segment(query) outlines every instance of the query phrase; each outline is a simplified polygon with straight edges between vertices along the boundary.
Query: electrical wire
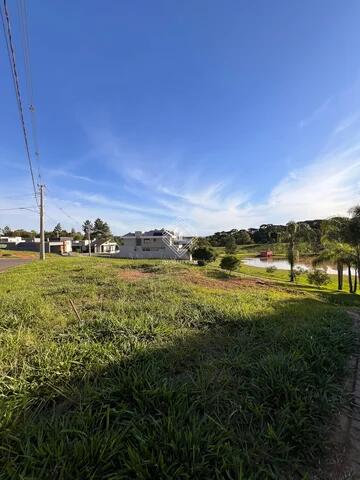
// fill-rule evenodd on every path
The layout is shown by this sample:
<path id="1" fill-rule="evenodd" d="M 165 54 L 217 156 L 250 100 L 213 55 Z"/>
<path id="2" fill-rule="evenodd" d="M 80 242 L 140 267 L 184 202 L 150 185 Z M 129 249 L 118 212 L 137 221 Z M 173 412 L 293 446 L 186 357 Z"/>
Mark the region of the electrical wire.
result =
<path id="1" fill-rule="evenodd" d="M 58 206 L 56 202 L 51 200 L 50 199 L 50 203 L 54 206 L 60 211 L 68 218 L 74 222 L 78 227 L 79 225 L 82 230 L 82 224 L 79 220 L 72 216 L 64 210 L 64 208 Z M 46 187 L 46 190 L 49 191 L 49 189 L 50 188 Z M 48 200 L 49 202 L 49 197 Z"/>
<path id="2" fill-rule="evenodd" d="M 2 196 L 1 195 L 0 200 L 13 199 L 19 199 L 31 197 L 34 198 L 34 193 L 30 193 L 32 194 L 22 194 L 14 195 Z"/>
<path id="3" fill-rule="evenodd" d="M 23 210 L 30 210 L 34 211 L 34 207 L 30 206 L 31 207 L 21 207 L 5 208 L 0 208 L 0 211 L 6 211 Z"/>
<path id="4" fill-rule="evenodd" d="M 22 42 L 25 70 L 25 74 L 29 106 L 32 135 L 33 142 L 38 171 L 39 183 L 41 183 L 40 160 L 40 153 L 37 130 L 37 126 L 36 111 L 34 97 L 34 91 L 32 79 L 32 72 L 30 58 L 30 48 L 28 27 L 26 3 L 25 0 L 18 0 L 17 4 L 20 23 L 20 30 Z"/>
<path id="5" fill-rule="evenodd" d="M 28 162 L 31 179 L 36 200 L 38 207 L 40 206 L 37 198 L 37 193 L 31 156 L 30 153 L 28 138 L 25 122 L 19 83 L 19 78 L 16 65 L 14 43 L 13 45 L 9 13 L 7 7 L 7 1 L 3 0 L 4 14 L 1 8 L 0 8 L 5 40 L 10 66 L 17 103 L 22 131 L 24 139 L 26 154 Z"/>

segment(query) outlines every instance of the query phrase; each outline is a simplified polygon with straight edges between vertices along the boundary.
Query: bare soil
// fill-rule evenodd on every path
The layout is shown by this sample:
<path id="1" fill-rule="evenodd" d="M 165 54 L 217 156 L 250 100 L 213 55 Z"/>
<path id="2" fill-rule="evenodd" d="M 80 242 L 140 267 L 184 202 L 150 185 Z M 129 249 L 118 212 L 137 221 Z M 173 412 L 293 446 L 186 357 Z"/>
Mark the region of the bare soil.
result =
<path id="1" fill-rule="evenodd" d="M 245 278 L 233 277 L 214 278 L 209 276 L 206 276 L 201 273 L 189 272 L 184 272 L 182 275 L 185 281 L 190 283 L 211 289 L 222 289 L 226 290 L 239 288 L 258 287 L 262 287 L 266 288 L 273 287 L 270 283 L 262 280 Z"/>
<path id="2" fill-rule="evenodd" d="M 150 275 L 152 275 L 152 273 L 143 271 L 144 270 L 136 269 L 121 269 L 119 272 L 119 277 L 126 281 L 131 282 L 138 281 Z"/>

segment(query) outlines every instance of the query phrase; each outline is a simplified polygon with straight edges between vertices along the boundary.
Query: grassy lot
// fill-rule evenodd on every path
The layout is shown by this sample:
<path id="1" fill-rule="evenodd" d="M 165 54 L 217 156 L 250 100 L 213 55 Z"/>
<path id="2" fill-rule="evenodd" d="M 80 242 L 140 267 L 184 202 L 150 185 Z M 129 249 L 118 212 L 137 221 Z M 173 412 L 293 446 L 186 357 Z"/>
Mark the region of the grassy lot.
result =
<path id="1" fill-rule="evenodd" d="M 289 283 L 289 271 L 285 270 L 278 269 L 271 273 L 267 272 L 265 268 L 249 266 L 244 264 L 241 264 L 240 271 L 244 274 L 253 276 L 272 280 L 276 280 Z M 329 275 L 331 281 L 327 285 L 319 289 L 313 288 L 321 292 L 332 292 L 337 289 L 337 275 Z M 297 286 L 310 286 L 309 281 L 308 283 L 306 272 L 297 278 L 296 283 Z M 350 304 L 358 301 L 357 298 L 353 299 L 352 296 L 343 295 L 343 297 L 346 302 Z M 344 275 L 343 289 L 344 293 L 348 291 L 348 282 L 347 277 L 348 276 Z"/>
<path id="2" fill-rule="evenodd" d="M 246 265 L 242 263 L 238 273 L 240 272 L 245 275 L 250 276 L 289 283 L 289 271 L 287 270 L 277 269 L 271 273 L 266 271 L 266 268 L 257 267 Z M 310 286 L 305 272 L 297 278 L 295 286 L 299 286 L 311 288 L 320 292 L 334 292 L 337 288 L 337 275 L 333 274 L 329 275 L 331 281 L 326 286 L 319 289 Z M 253 252 L 248 246 L 238 246 L 238 250 L 236 254 L 240 261 L 243 259 L 258 255 L 260 246 L 255 244 Z M 215 262 L 206 268 L 211 271 L 214 265 L 218 268 L 221 258 L 225 253 L 223 247 L 217 247 L 215 250 L 217 254 L 217 258 Z M 339 298 L 342 297 L 344 301 L 343 303 L 348 305 L 357 304 L 358 300 L 354 299 L 350 296 L 342 295 L 340 292 L 336 301 L 338 302 Z M 343 284 L 343 291 L 347 293 L 349 288 L 347 275 L 344 275 Z M 285 255 L 277 254 L 275 258 L 285 258 Z M 357 293 L 360 294 L 360 288 Z"/>
<path id="3" fill-rule="evenodd" d="M 338 297 L 324 296 L 312 290 L 259 283 L 255 280 L 234 278 L 226 279 L 214 274 L 216 270 L 169 262 L 142 262 L 79 257 L 75 258 L 49 258 L 46 263 L 35 262 L 0 275 L 0 384 L 1 434 L 0 479 L 175 479 L 303 479 L 320 455 L 329 419 L 343 399 L 341 383 L 353 339 L 350 321 L 342 307 L 335 305 Z M 80 322 L 70 304 L 71 298 L 80 316 Z"/>

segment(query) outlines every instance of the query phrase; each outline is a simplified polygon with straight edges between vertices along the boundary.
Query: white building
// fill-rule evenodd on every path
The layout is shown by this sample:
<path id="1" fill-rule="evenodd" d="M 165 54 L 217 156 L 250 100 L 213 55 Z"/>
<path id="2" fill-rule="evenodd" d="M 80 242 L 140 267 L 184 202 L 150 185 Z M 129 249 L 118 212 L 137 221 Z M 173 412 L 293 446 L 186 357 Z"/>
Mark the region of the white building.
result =
<path id="1" fill-rule="evenodd" d="M 161 230 L 153 230 L 146 232 L 137 231 L 134 233 L 129 233 L 121 237 L 122 239 L 122 245 L 119 246 L 120 250 L 114 255 L 121 258 L 159 259 L 191 260 L 191 254 L 187 248 L 191 240 L 191 237 L 183 238 L 173 232 L 169 232 L 163 229 Z"/>
<path id="2" fill-rule="evenodd" d="M 13 237 L 1 236 L 0 238 L 0 242 L 1 244 L 10 243 L 17 244 L 24 241 L 22 238 L 23 237 Z"/>
<path id="3" fill-rule="evenodd" d="M 113 254 L 120 249 L 118 245 L 115 241 L 111 240 L 109 240 L 97 239 L 92 242 L 92 246 L 94 253 L 104 253 L 109 254 L 109 253 Z"/>

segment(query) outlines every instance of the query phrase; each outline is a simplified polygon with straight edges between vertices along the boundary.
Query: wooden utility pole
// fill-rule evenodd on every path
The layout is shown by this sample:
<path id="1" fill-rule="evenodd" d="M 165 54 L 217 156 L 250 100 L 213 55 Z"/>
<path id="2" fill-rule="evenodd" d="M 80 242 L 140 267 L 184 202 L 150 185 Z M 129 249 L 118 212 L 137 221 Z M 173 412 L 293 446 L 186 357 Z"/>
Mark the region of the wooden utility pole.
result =
<path id="1" fill-rule="evenodd" d="M 88 240 L 89 244 L 88 242 L 89 252 L 89 256 L 91 256 L 91 231 L 90 226 L 88 226 L 87 231 Z"/>
<path id="2" fill-rule="evenodd" d="M 44 220 L 44 185 L 40 183 L 39 187 L 40 193 L 40 260 L 45 260 L 45 241 Z"/>

